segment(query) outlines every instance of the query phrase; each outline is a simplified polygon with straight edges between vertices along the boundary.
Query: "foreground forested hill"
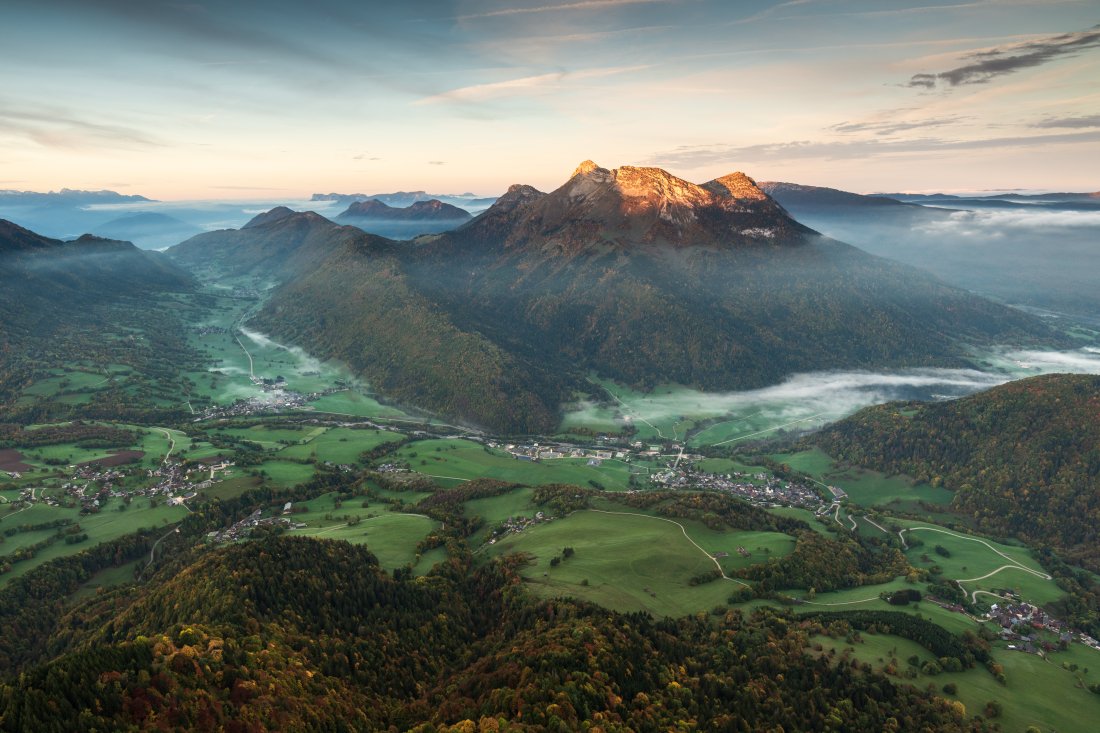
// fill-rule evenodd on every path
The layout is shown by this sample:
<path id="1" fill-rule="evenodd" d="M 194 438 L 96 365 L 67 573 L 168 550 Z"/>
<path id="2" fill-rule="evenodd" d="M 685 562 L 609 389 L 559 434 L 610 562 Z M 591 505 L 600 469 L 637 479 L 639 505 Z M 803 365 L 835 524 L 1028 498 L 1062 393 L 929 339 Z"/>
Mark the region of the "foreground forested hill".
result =
<path id="1" fill-rule="evenodd" d="M 930 404 L 889 404 L 868 408 L 822 431 L 809 439 L 838 460 L 891 473 L 901 473 L 955 490 L 954 507 L 974 517 L 982 530 L 1013 535 L 1057 550 L 1068 559 L 1100 570 L 1100 545 L 1097 541 L 1100 522 L 1100 377 L 1087 375 L 1048 375 L 1012 382 L 960 400 Z"/>
<path id="2" fill-rule="evenodd" d="M 63 652 L 51 661 L 5 670 L 9 680 L 0 688 L 0 731 L 166 730 L 295 731 L 437 730 L 484 731 L 851 730 L 988 731 L 980 719 L 965 721 L 958 706 L 916 688 L 895 683 L 856 663 L 807 654 L 807 634 L 820 632 L 819 622 L 761 613 L 748 619 L 736 612 L 714 620 L 701 617 L 656 621 L 645 615 L 624 615 L 569 600 L 535 601 L 526 595 L 508 563 L 494 562 L 477 570 L 455 558 L 423 578 L 385 574 L 369 551 L 342 542 L 272 538 L 194 554 L 144 587 L 108 594 L 70 614 L 58 634 Z"/>

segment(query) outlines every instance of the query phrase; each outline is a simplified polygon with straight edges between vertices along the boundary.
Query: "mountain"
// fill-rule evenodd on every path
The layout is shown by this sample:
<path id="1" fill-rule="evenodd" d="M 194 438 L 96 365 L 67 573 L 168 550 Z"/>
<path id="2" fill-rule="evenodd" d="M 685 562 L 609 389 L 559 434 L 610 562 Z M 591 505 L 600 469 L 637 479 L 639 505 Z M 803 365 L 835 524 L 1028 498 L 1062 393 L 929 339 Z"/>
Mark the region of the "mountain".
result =
<path id="1" fill-rule="evenodd" d="M 863 195 L 831 188 L 784 182 L 760 182 L 759 187 L 789 210 L 799 207 L 830 207 L 841 206 L 864 207 L 908 207 L 910 211 L 916 206 L 885 195 Z"/>
<path id="2" fill-rule="evenodd" d="M 406 221 L 414 220 L 421 221 L 465 221 L 471 218 L 469 212 L 436 199 L 418 201 L 405 208 L 391 207 L 376 199 L 352 203 L 347 210 L 338 216 L 336 220 L 353 219 L 372 219 Z"/>
<path id="3" fill-rule="evenodd" d="M 96 204 L 134 203 L 151 202 L 152 200 L 140 195 L 125 195 L 109 190 L 89 191 L 63 188 L 59 191 L 44 192 L 22 191 L 6 189 L 0 191 L 0 205 L 61 203 L 73 206 L 82 206 Z"/>
<path id="4" fill-rule="evenodd" d="M 278 218 L 235 231 L 205 233 L 169 251 L 178 263 L 228 274 L 254 274 L 282 282 L 252 323 L 258 329 L 353 366 L 390 398 L 509 434 L 556 430 L 561 403 L 592 389 L 586 377 L 593 373 L 645 390 L 669 381 L 715 391 L 766 386 L 793 372 L 823 369 L 963 364 L 956 338 L 977 342 L 1051 335 L 1034 319 L 947 286 L 933 278 L 823 237 L 794 220 L 743 173 L 696 185 L 654 168 L 605 169 L 586 161 L 558 190 L 545 194 L 527 186 L 513 186 L 490 209 L 454 231 L 401 244 L 333 224 L 315 214 L 278 212 Z"/>
<path id="5" fill-rule="evenodd" d="M 0 220 L 0 373 L 0 410 L 10 420 L 16 416 L 10 400 L 35 378 L 46 377 L 45 370 L 83 361 L 90 369 L 108 363 L 148 364 L 156 355 L 151 350 L 159 344 L 164 355 L 177 356 L 180 327 L 157 299 L 165 293 L 189 292 L 193 287 L 192 278 L 159 253 L 143 251 L 131 244 L 85 235 L 71 243 L 44 237 L 5 220 Z M 133 333 L 142 334 L 140 341 L 134 339 Z"/>
<path id="6" fill-rule="evenodd" d="M 479 197 L 472 193 L 454 194 L 435 194 L 422 191 L 400 191 L 391 193 L 368 194 L 358 193 L 351 194 L 331 193 L 326 194 L 316 193 L 312 195 L 311 201 L 334 201 L 344 206 L 363 201 L 376 200 L 392 207 L 408 207 L 415 203 L 424 201 L 437 200 L 457 206 L 467 210 L 480 210 L 488 207 L 495 201 L 495 197 Z"/>
<path id="7" fill-rule="evenodd" d="M 352 225 L 368 232 L 395 239 L 410 239 L 423 234 L 435 234 L 455 228 L 471 219 L 471 215 L 465 210 L 435 199 L 417 201 L 404 208 L 392 207 L 376 199 L 352 202 L 347 210 L 335 218 L 337 222 Z"/>
<path id="8" fill-rule="evenodd" d="M 809 649 L 809 637 L 824 632 L 824 623 L 769 611 L 655 620 L 647 614 L 620 614 L 569 599 L 538 601 L 522 588 L 514 567 L 496 560 L 475 569 L 467 553 L 416 579 L 405 568 L 388 575 L 363 545 L 298 537 L 262 539 L 203 551 L 181 551 L 182 559 L 144 583 L 118 589 L 71 608 L 52 630 L 44 658 L 4 664 L 0 673 L 0 728 L 15 731 L 317 731 L 655 731 L 695 729 L 699 720 L 716 730 L 891 730 L 904 720 L 903 730 L 985 733 L 994 727 L 967 718 L 960 706 L 936 694 Z M 0 599 L 6 621 L 13 605 L 10 592 Z M 832 620 L 830 629 L 848 628 Z"/>
<path id="9" fill-rule="evenodd" d="M 819 432 L 809 439 L 839 461 L 893 473 L 901 473 L 954 490 L 953 508 L 972 517 L 983 532 L 1015 535 L 1031 544 L 1053 547 L 1065 558 L 1100 572 L 1100 419 L 1100 375 L 1046 375 L 1013 382 L 955 401 L 926 404 L 896 403 L 868 408 Z"/>
<path id="10" fill-rule="evenodd" d="M 93 233 L 106 238 L 129 241 L 144 249 L 161 249 L 174 245 L 202 232 L 200 228 L 165 214 L 153 212 L 138 212 L 114 219 L 93 227 Z"/>

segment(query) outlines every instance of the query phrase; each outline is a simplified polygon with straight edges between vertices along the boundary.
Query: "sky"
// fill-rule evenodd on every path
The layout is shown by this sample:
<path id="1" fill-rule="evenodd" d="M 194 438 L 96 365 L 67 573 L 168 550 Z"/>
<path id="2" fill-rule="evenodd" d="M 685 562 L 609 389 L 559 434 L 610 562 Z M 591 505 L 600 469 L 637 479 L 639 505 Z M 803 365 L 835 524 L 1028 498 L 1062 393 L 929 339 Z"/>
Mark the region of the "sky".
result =
<path id="1" fill-rule="evenodd" d="M 740 169 L 756 179 L 829 186 L 858 192 L 1032 190 L 1096 191 L 1100 184 L 1100 3 L 1095 0 L 793 0 L 764 2 L 733 0 L 310 0 L 3 0 L 0 4 L 0 190 L 110 189 L 162 199 L 259 199 L 305 197 L 314 192 L 373 193 L 401 190 L 496 195 L 515 182 L 553 190 L 586 158 L 605 166 L 654 165 L 698 183 Z"/>

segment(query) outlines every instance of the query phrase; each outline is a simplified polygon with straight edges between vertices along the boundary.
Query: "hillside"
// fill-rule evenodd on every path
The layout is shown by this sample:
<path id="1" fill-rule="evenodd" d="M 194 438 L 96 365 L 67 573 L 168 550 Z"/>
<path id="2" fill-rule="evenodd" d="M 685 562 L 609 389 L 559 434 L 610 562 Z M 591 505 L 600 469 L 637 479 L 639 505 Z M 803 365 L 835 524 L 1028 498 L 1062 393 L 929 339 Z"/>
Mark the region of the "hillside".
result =
<path id="1" fill-rule="evenodd" d="M 809 438 L 837 460 L 890 473 L 901 473 L 955 490 L 954 508 L 972 516 L 983 531 L 1017 536 L 1029 542 L 1054 547 L 1063 557 L 1100 571 L 1100 545 L 1097 533 L 1100 517 L 1100 377 L 1085 375 L 1048 375 L 1017 381 L 956 401 L 927 404 L 890 404 L 868 408 Z"/>
<path id="2" fill-rule="evenodd" d="M 102 237 L 132 242 L 143 249 L 161 249 L 174 245 L 202 232 L 201 229 L 169 215 L 153 212 L 139 212 L 116 218 L 93 227 L 93 232 Z"/>
<path id="3" fill-rule="evenodd" d="M 594 723 L 608 730 L 678 730 L 687 719 L 760 730 L 885 729 L 956 731 L 989 731 L 982 722 L 966 720 L 952 702 L 855 666 L 808 653 L 805 629 L 815 625 L 765 612 L 749 618 L 733 613 L 710 621 L 703 617 L 656 621 L 645 614 L 624 615 L 569 600 L 535 601 L 525 594 L 510 566 L 497 561 L 475 570 L 464 559 L 453 560 L 423 579 L 382 572 L 368 550 L 341 542 L 294 539 L 266 539 L 190 555 L 149 582 L 94 599 L 70 612 L 54 632 L 50 648 L 63 650 L 58 656 L 5 669 L 0 694 L 0 729 L 6 730 L 59 730 L 59 720 L 67 731 L 184 729 L 202 731 L 332 730 L 507 731 L 580 730 Z"/>
<path id="4" fill-rule="evenodd" d="M 822 369 L 961 364 L 956 338 L 976 341 L 1051 337 L 1036 320 L 947 286 L 930 277 L 821 236 L 797 222 L 742 173 L 696 185 L 654 168 L 603 169 L 588 161 L 558 190 L 545 194 L 527 186 L 514 186 L 484 213 L 454 231 L 400 245 L 333 224 L 315 214 L 272 210 L 241 230 L 203 234 L 169 251 L 176 262 L 217 275 L 252 273 L 284 282 L 253 321 L 257 328 L 323 356 L 349 362 L 391 397 L 487 428 L 515 433 L 554 431 L 559 407 L 593 372 L 645 390 L 669 381 L 715 391 L 770 385 L 789 373 Z"/>
<path id="5" fill-rule="evenodd" d="M 79 362 L 99 374 L 109 364 L 127 364 L 153 373 L 152 363 L 160 358 L 175 366 L 170 378 L 176 379 L 187 358 L 177 315 L 161 305 L 165 295 L 192 291 L 193 279 L 161 254 L 140 250 L 131 244 L 86 235 L 70 243 L 48 238 L 0 219 L 0 313 L 4 314 L 0 328 L 0 408 L 9 420 L 41 418 L 57 407 L 25 401 L 17 407 L 13 402 L 23 388 L 65 366 Z M 139 408 L 133 394 L 104 393 L 102 401 L 79 407 L 95 415 L 109 403 L 117 408 L 116 414 L 132 414 L 118 401 L 128 401 L 128 408 Z"/>

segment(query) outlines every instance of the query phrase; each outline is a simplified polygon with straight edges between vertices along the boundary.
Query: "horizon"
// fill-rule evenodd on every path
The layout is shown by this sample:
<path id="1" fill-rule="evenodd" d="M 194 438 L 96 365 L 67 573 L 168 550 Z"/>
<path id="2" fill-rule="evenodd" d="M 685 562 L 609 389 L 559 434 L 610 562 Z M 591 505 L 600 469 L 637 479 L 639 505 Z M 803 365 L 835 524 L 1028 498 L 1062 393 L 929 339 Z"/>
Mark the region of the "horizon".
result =
<path id="1" fill-rule="evenodd" d="M 737 170 L 759 181 L 784 181 L 865 193 L 890 192 L 1095 191 L 1100 160 L 1100 25 L 1095 6 L 1075 0 L 971 0 L 932 5 L 910 2 L 788 0 L 744 7 L 712 0 L 453 0 L 381 6 L 326 0 L 306 10 L 293 3 L 145 3 L 12 0 L 0 36 L 5 90 L 0 96 L 0 188 L 13 190 L 104 189 L 166 201 L 258 201 L 308 198 L 311 193 L 413 190 L 498 194 L 516 182 L 552 191 L 579 160 L 658 167 L 690 181 L 701 182 Z"/>

